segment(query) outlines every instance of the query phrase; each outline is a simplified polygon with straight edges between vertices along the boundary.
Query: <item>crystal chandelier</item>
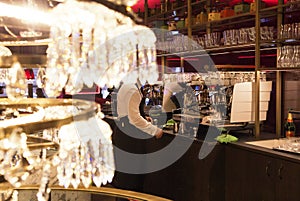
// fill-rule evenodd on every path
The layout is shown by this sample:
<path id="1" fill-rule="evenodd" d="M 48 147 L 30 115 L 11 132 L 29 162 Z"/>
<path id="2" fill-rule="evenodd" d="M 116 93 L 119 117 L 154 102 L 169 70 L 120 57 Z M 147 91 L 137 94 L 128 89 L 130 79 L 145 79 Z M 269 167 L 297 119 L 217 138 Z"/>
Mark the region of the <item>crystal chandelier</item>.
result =
<path id="1" fill-rule="evenodd" d="M 96 84 L 101 87 L 105 85 L 118 87 L 121 80 L 124 82 L 135 82 L 138 77 L 144 84 L 147 80 L 151 82 L 157 81 L 158 76 L 158 72 L 156 64 L 156 53 L 155 44 L 156 38 L 153 32 L 148 28 L 144 26 L 138 25 L 129 17 L 124 15 L 101 4 L 93 2 L 81 2 L 70 0 L 65 3 L 59 5 L 52 11 L 52 15 L 57 17 L 51 28 L 50 36 L 52 41 L 49 45 L 47 52 L 48 62 L 46 71 L 47 79 L 44 87 L 48 96 L 56 96 L 60 94 L 61 89 L 65 88 L 66 92 L 70 94 L 76 94 L 82 89 L 83 85 L 90 87 Z"/>
<path id="2" fill-rule="evenodd" d="M 112 131 L 108 124 L 102 120 L 103 116 L 98 106 L 91 102 L 80 100 L 62 100 L 53 98 L 43 99 L 24 99 L 26 87 L 26 82 L 23 69 L 17 59 L 8 71 L 6 78 L 6 91 L 9 99 L 0 99 L 0 107 L 2 107 L 2 120 L 0 136 L 0 169 L 6 170 L 0 172 L 11 185 L 15 187 L 33 183 L 41 185 L 37 196 L 39 201 L 47 200 L 51 185 L 56 182 L 62 186 L 76 188 L 81 185 L 87 187 L 93 184 L 99 187 L 103 184 L 112 181 L 115 168 L 111 137 Z M 134 5 L 134 1 L 109 1 L 93 2 L 69 0 L 55 7 L 51 12 L 50 41 L 47 51 L 47 69 L 39 71 L 37 83 L 39 87 L 43 87 L 48 97 L 57 97 L 63 89 L 70 94 L 75 94 L 82 90 L 83 86 L 91 87 L 95 84 L 101 87 L 106 85 L 117 87 L 120 82 L 135 82 L 138 77 L 143 82 L 152 82 L 158 79 L 158 71 L 156 63 L 155 34 L 145 26 L 138 25 L 139 20 L 135 16 L 126 6 Z"/>
<path id="3" fill-rule="evenodd" d="M 103 115 L 95 103 L 81 100 L 47 99 L 23 99 L 22 102 L 5 99 L 0 99 L 1 112 L 0 153 L 0 174 L 14 187 L 19 187 L 22 185 L 31 184 L 40 185 L 39 191 L 37 195 L 39 201 L 48 200 L 48 195 L 50 191 L 49 186 L 56 183 L 67 188 L 71 186 L 75 189 L 81 185 L 87 188 L 93 183 L 98 187 L 111 181 L 115 171 L 112 143 L 110 138 L 111 130 L 108 124 L 102 120 Z"/>

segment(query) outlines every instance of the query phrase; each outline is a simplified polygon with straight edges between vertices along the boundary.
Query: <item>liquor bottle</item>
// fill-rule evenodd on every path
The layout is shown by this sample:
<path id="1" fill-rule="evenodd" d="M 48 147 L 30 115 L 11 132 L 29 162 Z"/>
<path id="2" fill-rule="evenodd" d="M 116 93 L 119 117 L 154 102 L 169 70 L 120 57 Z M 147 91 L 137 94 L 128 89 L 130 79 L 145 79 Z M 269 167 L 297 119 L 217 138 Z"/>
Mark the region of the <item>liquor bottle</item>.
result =
<path id="1" fill-rule="evenodd" d="M 292 112 L 291 114 L 289 111 L 287 120 L 284 126 L 285 137 L 290 138 L 288 137 L 293 137 L 295 136 L 295 132 L 296 128 L 294 122 L 293 123 Z"/>
<path id="2" fill-rule="evenodd" d="M 173 126 L 173 131 L 174 133 L 178 133 L 179 127 L 179 125 L 176 121 Z"/>

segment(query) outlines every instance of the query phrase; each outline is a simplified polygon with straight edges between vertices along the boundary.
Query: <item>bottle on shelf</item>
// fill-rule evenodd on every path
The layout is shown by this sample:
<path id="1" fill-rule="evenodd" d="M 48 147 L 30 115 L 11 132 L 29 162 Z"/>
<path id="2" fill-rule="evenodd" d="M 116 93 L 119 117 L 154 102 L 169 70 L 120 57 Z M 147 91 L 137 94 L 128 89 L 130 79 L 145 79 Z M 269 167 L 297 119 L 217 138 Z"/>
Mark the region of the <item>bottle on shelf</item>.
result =
<path id="1" fill-rule="evenodd" d="M 221 17 L 220 13 L 221 14 L 218 10 L 217 7 L 213 7 L 212 10 L 208 15 L 208 21 L 215 21 L 220 20 L 220 15 Z"/>
<path id="2" fill-rule="evenodd" d="M 223 10 L 221 10 L 220 14 L 220 18 L 225 18 L 230 17 L 235 15 L 235 13 L 233 9 L 229 6 L 225 6 Z"/>
<path id="3" fill-rule="evenodd" d="M 283 136 L 288 138 L 290 137 L 294 137 L 295 135 L 296 128 L 294 123 L 293 120 L 292 113 L 290 112 L 288 112 L 288 115 L 287 120 L 284 125 L 284 135 L 286 136 Z"/>
<path id="4" fill-rule="evenodd" d="M 160 9 L 161 13 L 164 13 L 165 11 L 165 1 L 164 0 L 160 0 L 160 4 L 161 8 Z"/>
<path id="5" fill-rule="evenodd" d="M 201 13 L 197 15 L 196 18 L 196 22 L 194 23 L 199 24 L 204 24 L 208 21 L 208 17 L 207 13 L 204 9 L 200 12 Z"/>
<path id="6" fill-rule="evenodd" d="M 248 3 L 243 0 L 241 2 L 235 5 L 234 6 L 234 11 L 236 15 L 249 12 L 250 11 L 250 7 L 249 3 Z"/>

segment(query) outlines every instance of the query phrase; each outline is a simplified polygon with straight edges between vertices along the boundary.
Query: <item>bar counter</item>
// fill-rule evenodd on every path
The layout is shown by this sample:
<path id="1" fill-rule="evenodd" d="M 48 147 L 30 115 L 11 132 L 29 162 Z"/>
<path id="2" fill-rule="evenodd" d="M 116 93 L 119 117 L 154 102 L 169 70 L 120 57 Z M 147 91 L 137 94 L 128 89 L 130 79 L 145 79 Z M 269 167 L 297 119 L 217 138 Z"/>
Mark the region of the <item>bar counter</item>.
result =
<path id="1" fill-rule="evenodd" d="M 259 200 L 300 200 L 300 155 L 281 152 L 260 146 L 257 146 L 249 143 L 275 138 L 275 134 L 263 134 L 259 140 L 252 135 L 241 133 L 237 142 L 225 144 L 217 143 L 213 138 L 205 137 L 201 139 L 192 137 L 192 135 L 183 135 L 175 134 L 171 131 L 166 131 L 161 139 L 157 139 L 153 138 L 149 139 L 146 146 L 149 152 L 156 152 L 171 145 L 175 155 L 179 151 L 185 150 L 178 159 L 168 166 L 163 169 L 147 174 L 144 181 L 144 191 L 145 193 L 180 201 L 204 200 L 219 201 L 224 200 L 228 201 L 239 200 L 248 201 Z M 113 122 L 110 118 L 108 121 L 113 129 Z"/>

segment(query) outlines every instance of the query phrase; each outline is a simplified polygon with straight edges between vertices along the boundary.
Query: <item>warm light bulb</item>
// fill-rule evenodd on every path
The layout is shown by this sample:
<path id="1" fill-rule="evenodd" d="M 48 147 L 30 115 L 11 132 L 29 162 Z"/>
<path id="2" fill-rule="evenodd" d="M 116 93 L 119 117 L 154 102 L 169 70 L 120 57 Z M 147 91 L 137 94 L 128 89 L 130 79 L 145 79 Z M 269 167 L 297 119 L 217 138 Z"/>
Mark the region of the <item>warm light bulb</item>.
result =
<path id="1" fill-rule="evenodd" d="M 0 45 L 0 56 L 11 56 L 12 54 L 12 53 L 9 48 L 8 48 L 4 46 Z"/>
<path id="2" fill-rule="evenodd" d="M 11 17 L 24 20 L 25 21 L 36 23 L 41 23 L 49 25 L 52 23 L 52 17 L 49 13 L 44 11 L 40 11 L 36 9 L 28 7 L 24 7 L 6 4 L 4 3 L 0 3 L 0 17 Z"/>

